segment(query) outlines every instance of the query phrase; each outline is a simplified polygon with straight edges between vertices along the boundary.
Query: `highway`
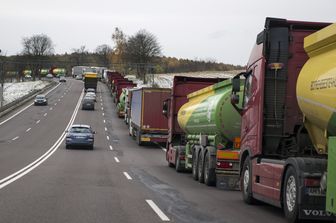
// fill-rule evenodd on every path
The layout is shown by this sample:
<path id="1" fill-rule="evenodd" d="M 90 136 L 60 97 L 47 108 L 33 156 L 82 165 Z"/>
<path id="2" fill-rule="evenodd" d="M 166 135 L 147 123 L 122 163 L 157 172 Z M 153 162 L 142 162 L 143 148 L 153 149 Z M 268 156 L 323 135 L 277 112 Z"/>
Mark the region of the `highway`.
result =
<path id="1" fill-rule="evenodd" d="M 123 121 L 117 117 L 115 108 L 108 89 L 104 84 L 99 83 L 96 107 L 95 111 L 84 111 L 80 109 L 80 101 L 83 94 L 83 81 L 68 79 L 66 83 L 60 84 L 48 94 L 49 106 L 31 106 L 11 119 L 6 120 L 23 107 L 0 119 L 0 179 L 0 223 L 22 222 L 26 223 L 49 222 L 107 223 L 116 222 L 196 222 L 257 223 L 273 221 L 271 223 L 286 222 L 282 210 L 265 204 L 247 205 L 242 201 L 241 193 L 237 191 L 224 191 L 195 182 L 189 173 L 176 173 L 174 169 L 168 167 L 163 149 L 155 145 L 139 147 L 131 138 Z M 71 123 L 91 125 L 96 132 L 94 150 L 74 149 L 66 150 L 64 140 L 65 131 Z"/>

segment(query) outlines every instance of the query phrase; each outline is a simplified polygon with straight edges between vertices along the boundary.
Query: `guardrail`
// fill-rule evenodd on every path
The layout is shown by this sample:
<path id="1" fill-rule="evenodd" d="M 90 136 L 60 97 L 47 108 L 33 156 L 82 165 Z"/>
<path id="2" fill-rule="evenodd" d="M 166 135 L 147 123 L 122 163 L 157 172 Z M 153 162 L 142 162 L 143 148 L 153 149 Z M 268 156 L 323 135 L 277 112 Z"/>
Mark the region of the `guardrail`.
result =
<path id="1" fill-rule="evenodd" d="M 58 84 L 56 83 L 58 82 L 52 81 L 47 86 L 42 89 L 39 90 L 35 90 L 26 95 L 11 102 L 5 105 L 0 108 L 0 118 L 17 108 L 23 105 L 24 104 L 28 101 L 34 98 L 36 95 L 48 90 L 54 86 Z"/>

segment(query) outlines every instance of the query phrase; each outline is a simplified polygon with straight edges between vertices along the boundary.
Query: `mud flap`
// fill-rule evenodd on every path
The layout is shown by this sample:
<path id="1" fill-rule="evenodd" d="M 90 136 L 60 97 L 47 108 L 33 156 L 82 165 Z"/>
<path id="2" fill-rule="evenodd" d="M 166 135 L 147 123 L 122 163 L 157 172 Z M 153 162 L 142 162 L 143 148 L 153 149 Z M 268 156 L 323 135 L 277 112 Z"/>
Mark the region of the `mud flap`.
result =
<path id="1" fill-rule="evenodd" d="M 336 137 L 329 137 L 328 142 L 328 156 L 327 177 L 327 185 L 326 204 L 326 210 L 330 212 L 336 214 Z"/>
<path id="2" fill-rule="evenodd" d="M 235 190 L 239 191 L 240 189 L 240 180 L 239 175 L 232 175 L 216 174 L 216 187 L 223 190 Z"/>

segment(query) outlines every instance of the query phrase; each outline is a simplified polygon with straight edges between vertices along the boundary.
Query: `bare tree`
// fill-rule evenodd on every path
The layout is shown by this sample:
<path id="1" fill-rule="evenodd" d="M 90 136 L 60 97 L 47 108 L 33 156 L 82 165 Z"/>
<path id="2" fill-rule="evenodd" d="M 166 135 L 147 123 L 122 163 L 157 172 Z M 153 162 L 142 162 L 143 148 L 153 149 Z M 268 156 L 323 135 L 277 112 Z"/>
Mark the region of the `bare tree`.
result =
<path id="1" fill-rule="evenodd" d="M 130 37 L 127 42 L 126 49 L 126 57 L 129 62 L 140 64 L 137 68 L 137 72 L 140 77 L 144 80 L 144 83 L 146 83 L 146 78 L 145 78 L 147 67 L 155 58 L 156 57 L 161 55 L 161 48 L 155 36 L 145 30 L 139 30 L 135 35 Z"/>
<path id="2" fill-rule="evenodd" d="M 109 67 L 110 63 L 111 55 L 113 50 L 112 49 L 109 45 L 105 44 L 101 45 L 99 45 L 96 49 L 96 53 L 100 61 L 105 67 Z"/>
<path id="3" fill-rule="evenodd" d="M 23 47 L 22 54 L 28 57 L 30 62 L 29 65 L 31 68 L 33 72 L 33 80 L 37 79 L 35 78 L 37 74 L 40 80 L 41 77 L 39 70 L 44 66 L 43 60 L 47 57 L 46 56 L 52 55 L 54 51 L 54 46 L 52 41 L 51 38 L 44 34 L 37 34 L 30 37 L 24 37 L 22 40 Z"/>
<path id="4" fill-rule="evenodd" d="M 74 48 L 73 47 L 71 56 L 72 60 L 74 60 L 75 65 L 80 66 L 78 65 L 83 65 L 86 53 L 87 54 L 88 54 L 88 50 L 87 50 L 85 45 L 83 45 L 78 48 Z"/>

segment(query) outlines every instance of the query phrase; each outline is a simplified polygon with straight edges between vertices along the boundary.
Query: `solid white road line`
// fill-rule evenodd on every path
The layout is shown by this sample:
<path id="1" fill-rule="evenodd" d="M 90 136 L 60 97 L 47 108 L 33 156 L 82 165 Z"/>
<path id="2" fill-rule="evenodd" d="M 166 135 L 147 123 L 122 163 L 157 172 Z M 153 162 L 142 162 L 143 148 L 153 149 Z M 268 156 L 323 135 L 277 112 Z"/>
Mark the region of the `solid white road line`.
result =
<path id="1" fill-rule="evenodd" d="M 36 124 L 40 123 L 41 120 L 37 120 L 39 121 L 36 121 Z"/>
<path id="2" fill-rule="evenodd" d="M 109 147 L 112 152 L 113 148 L 111 144 Z"/>
<path id="3" fill-rule="evenodd" d="M 25 131 L 28 132 L 32 129 L 30 128 L 29 128 Z"/>
<path id="4" fill-rule="evenodd" d="M 154 211 L 161 219 L 163 221 L 170 221 L 170 220 L 161 210 L 152 200 L 146 200 L 146 201 L 149 205 Z"/>
<path id="5" fill-rule="evenodd" d="M 20 137 L 18 136 L 15 137 L 11 140 L 14 141 L 18 139 Z"/>
<path id="6" fill-rule="evenodd" d="M 15 181 L 19 179 L 37 167 L 50 157 L 59 147 L 62 143 L 66 135 L 64 130 L 62 134 L 59 138 L 51 148 L 45 153 L 40 157 L 30 164 L 16 172 L 0 180 L 0 189 L 1 189 Z M 65 130 L 67 130 L 73 123 L 78 112 L 83 96 L 83 91 L 80 96 L 77 104 L 69 122 Z"/>
<path id="7" fill-rule="evenodd" d="M 35 103 L 32 103 L 30 104 L 18 112 L 8 118 L 1 122 L 0 121 L 0 126 L 2 125 L 13 118 L 27 109 L 33 105 Z M 48 94 L 59 86 L 61 84 L 59 84 L 57 85 L 46 93 L 46 95 Z"/>
<path id="8" fill-rule="evenodd" d="M 47 113 L 45 113 L 44 116 L 47 116 Z"/>
<path id="9" fill-rule="evenodd" d="M 109 137 L 109 136 L 106 136 L 107 140 L 111 139 Z"/>
<path id="10" fill-rule="evenodd" d="M 128 180 L 132 180 L 131 176 L 126 172 L 123 172 L 123 173 Z"/>
<path id="11" fill-rule="evenodd" d="M 114 157 L 115 160 L 118 164 L 120 162 L 118 158 L 116 157 Z"/>

